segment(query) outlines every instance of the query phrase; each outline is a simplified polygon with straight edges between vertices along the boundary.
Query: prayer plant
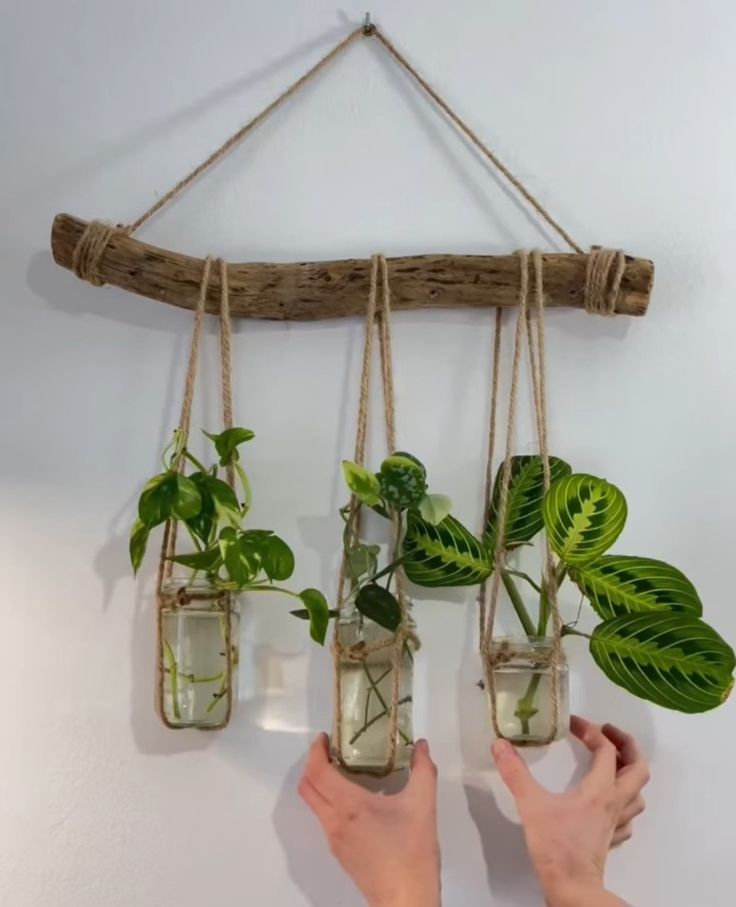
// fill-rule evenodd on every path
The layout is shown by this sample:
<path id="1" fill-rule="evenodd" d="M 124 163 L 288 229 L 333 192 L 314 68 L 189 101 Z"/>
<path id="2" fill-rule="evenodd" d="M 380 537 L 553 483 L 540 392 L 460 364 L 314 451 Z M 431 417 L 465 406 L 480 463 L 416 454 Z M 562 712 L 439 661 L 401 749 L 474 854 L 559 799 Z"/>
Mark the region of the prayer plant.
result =
<path id="1" fill-rule="evenodd" d="M 346 603 L 353 603 L 361 614 L 390 630 L 397 630 L 401 620 L 400 605 L 390 587 L 396 571 L 401 567 L 409 580 L 421 586 L 438 587 L 478 585 L 491 573 L 490 559 L 483 543 L 450 514 L 451 502 L 445 495 L 428 493 L 426 470 L 419 460 L 406 452 L 397 452 L 383 461 L 377 474 L 349 461 L 343 463 L 345 481 L 356 501 L 394 523 L 396 530 L 394 547 L 387 566 L 379 567 L 380 546 L 361 543 L 356 527 L 361 507 L 348 504 L 340 512 L 345 524 L 343 536 L 344 554 L 352 589 Z"/>
<path id="2" fill-rule="evenodd" d="M 607 553 L 622 532 L 627 516 L 627 503 L 619 488 L 598 477 L 572 473 L 571 467 L 559 458 L 550 457 L 551 487 L 545 496 L 542 463 L 539 456 L 516 456 L 511 461 L 504 549 L 511 553 L 530 543 L 544 529 L 554 555 L 558 588 L 569 578 L 601 620 L 590 635 L 582 632 L 573 624 L 563 627 L 563 636 L 586 637 L 593 660 L 610 680 L 639 697 L 668 708 L 687 713 L 705 712 L 722 704 L 731 692 L 736 661 L 733 649 L 702 618 L 703 607 L 696 589 L 680 570 L 662 561 L 636 556 Z M 504 563 L 501 577 L 526 636 L 546 636 L 551 610 L 544 578 L 537 583 L 527 574 Z M 487 549 L 494 563 L 499 532 L 499 503 L 504 464 L 496 476 L 485 538 Z M 522 581 L 532 590 L 539 607 L 536 622 L 528 611 L 516 581 Z M 518 718 L 527 720 L 534 713 L 534 692 L 519 704 Z"/>
<path id="3" fill-rule="evenodd" d="M 219 434 L 204 433 L 214 446 L 217 462 L 209 466 L 204 465 L 188 448 L 186 435 L 178 430 L 162 456 L 163 470 L 148 481 L 138 501 L 138 516 L 132 528 L 130 540 L 130 557 L 134 571 L 138 571 L 144 558 L 151 530 L 169 520 L 174 520 L 186 530 L 194 548 L 193 552 L 174 556 L 173 562 L 191 570 L 191 578 L 203 575 L 216 587 L 234 592 L 280 593 L 300 600 L 302 607 L 290 613 L 309 620 L 311 638 L 320 643 L 324 642 L 330 614 L 326 600 L 319 590 L 309 588 L 297 593 L 276 584 L 287 580 L 292 576 L 295 564 L 293 552 L 286 542 L 270 530 L 243 528 L 251 505 L 251 488 L 239 454 L 239 446 L 253 439 L 253 432 L 243 427 L 232 427 Z M 220 477 L 220 470 L 231 471 L 236 479 L 235 488 Z"/>

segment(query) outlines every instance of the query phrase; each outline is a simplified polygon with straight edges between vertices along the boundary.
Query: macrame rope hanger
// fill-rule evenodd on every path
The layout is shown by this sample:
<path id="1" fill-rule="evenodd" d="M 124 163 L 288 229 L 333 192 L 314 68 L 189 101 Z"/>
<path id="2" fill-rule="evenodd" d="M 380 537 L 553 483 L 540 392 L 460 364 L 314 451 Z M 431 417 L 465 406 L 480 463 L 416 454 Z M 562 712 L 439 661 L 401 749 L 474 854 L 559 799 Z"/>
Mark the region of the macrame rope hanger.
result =
<path id="1" fill-rule="evenodd" d="M 71 268 L 78 277 L 100 287 L 104 282 L 100 270 L 104 254 L 112 239 L 119 235 L 131 236 L 250 134 L 264 121 L 357 41 L 365 37 L 374 37 L 395 61 L 417 84 L 454 125 L 535 212 L 565 243 L 574 252 L 582 254 L 583 249 L 465 121 L 440 95 L 368 16 L 366 22 L 339 42 L 312 67 L 191 171 L 129 225 L 112 225 L 96 219 L 87 224 L 72 253 Z M 599 314 L 614 314 L 621 294 L 621 286 L 627 260 L 622 250 L 605 250 L 594 246 L 587 257 L 584 305 L 587 311 Z"/>
<path id="2" fill-rule="evenodd" d="M 370 285 L 366 314 L 354 457 L 356 463 L 363 466 L 365 462 L 371 384 L 374 354 L 373 349 L 376 321 L 378 328 L 385 425 L 386 446 L 390 455 L 396 449 L 395 404 L 391 335 L 391 303 L 389 269 L 384 255 L 374 255 L 371 260 Z M 411 645 L 416 652 L 421 643 L 411 628 L 402 572 L 399 568 L 394 576 L 401 618 L 399 627 L 393 636 L 373 643 L 360 642 L 345 646 L 341 639 L 339 618 L 334 621 L 332 649 L 334 663 L 333 730 L 333 754 L 342 763 L 341 755 L 343 726 L 342 717 L 342 686 L 341 665 L 344 660 L 363 662 L 375 653 L 385 649 L 391 649 L 391 695 L 388 707 L 387 753 L 384 770 L 378 774 L 390 774 L 395 768 L 399 741 L 399 727 L 401 663 L 407 646 Z M 338 580 L 338 607 L 341 612 L 348 597 L 348 562 L 344 554 L 341 564 Z M 354 539 L 359 538 L 361 505 L 356 496 L 350 496 L 349 517 Z M 378 313 L 378 281 L 381 285 L 381 307 Z M 396 521 L 393 528 L 395 538 L 401 529 Z"/>
<path id="3" fill-rule="evenodd" d="M 221 259 L 214 260 L 208 256 L 204 262 L 199 291 L 198 304 L 195 313 L 185 378 L 182 406 L 178 426 L 180 443 L 187 444 L 189 436 L 193 401 L 196 381 L 207 290 L 211 280 L 213 264 L 217 266 L 219 273 L 220 299 L 219 332 L 220 343 L 221 391 L 224 429 L 233 428 L 232 364 L 231 343 L 232 332 L 229 305 L 229 289 L 226 263 Z M 168 606 L 182 604 L 196 596 L 196 591 L 177 590 L 173 602 L 165 590 L 172 577 L 177 535 L 177 521 L 171 518 L 165 523 L 156 584 L 157 600 L 157 704 L 161 720 L 170 728 L 179 727 L 168 720 L 165 707 L 165 678 L 164 611 Z M 204 729 L 211 730 L 223 727 L 230 721 L 233 704 L 233 646 L 231 636 L 232 597 L 230 592 L 224 591 L 219 594 L 218 600 L 223 609 L 223 640 L 225 652 L 225 669 L 222 692 L 225 703 L 225 711 L 220 723 Z M 228 466 L 226 473 L 227 483 L 234 489 L 234 469 Z M 179 469 L 184 470 L 183 457 L 179 462 Z M 206 596 L 211 601 L 211 593 Z"/>

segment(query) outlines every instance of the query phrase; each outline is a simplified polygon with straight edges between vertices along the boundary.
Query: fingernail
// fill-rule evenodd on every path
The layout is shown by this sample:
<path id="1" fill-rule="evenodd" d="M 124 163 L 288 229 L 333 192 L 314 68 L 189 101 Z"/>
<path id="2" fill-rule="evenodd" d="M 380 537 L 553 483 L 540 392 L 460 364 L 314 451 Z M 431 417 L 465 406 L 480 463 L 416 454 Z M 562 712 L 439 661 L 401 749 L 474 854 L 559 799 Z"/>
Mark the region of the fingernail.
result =
<path id="1" fill-rule="evenodd" d="M 423 738 L 419 738 L 415 743 L 415 750 L 419 750 L 426 753 L 428 750 L 428 741 Z"/>
<path id="2" fill-rule="evenodd" d="M 493 756 L 498 762 L 508 758 L 513 755 L 513 747 L 506 739 L 499 739 L 494 742 L 492 749 Z"/>

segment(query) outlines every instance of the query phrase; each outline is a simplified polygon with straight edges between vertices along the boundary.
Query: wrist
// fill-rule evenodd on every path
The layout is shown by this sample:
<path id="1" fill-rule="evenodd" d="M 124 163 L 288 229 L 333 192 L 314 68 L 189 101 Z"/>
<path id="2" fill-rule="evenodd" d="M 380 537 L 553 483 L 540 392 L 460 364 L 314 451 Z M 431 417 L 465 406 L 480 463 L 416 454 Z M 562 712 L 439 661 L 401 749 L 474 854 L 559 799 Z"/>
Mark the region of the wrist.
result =
<path id="1" fill-rule="evenodd" d="M 389 899 L 370 906 L 372 907 L 441 907 L 441 900 L 439 884 L 430 885 L 410 885 L 398 887 Z"/>
<path id="2" fill-rule="evenodd" d="M 606 890 L 601 881 L 591 880 L 582 882 L 565 882 L 553 885 L 544 890 L 547 907 L 625 907 L 624 902 Z"/>

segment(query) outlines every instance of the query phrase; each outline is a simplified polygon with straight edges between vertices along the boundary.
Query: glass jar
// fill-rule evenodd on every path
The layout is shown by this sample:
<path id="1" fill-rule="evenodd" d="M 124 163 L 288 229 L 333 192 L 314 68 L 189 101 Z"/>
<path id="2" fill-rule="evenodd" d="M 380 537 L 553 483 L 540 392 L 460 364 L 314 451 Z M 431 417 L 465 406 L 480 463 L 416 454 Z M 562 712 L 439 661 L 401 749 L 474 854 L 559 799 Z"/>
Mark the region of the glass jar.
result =
<path id="1" fill-rule="evenodd" d="M 553 641 L 545 637 L 506 637 L 494 639 L 491 644 L 491 664 L 487 666 L 487 671 L 492 671 L 495 682 L 496 713 L 498 729 L 503 737 L 518 746 L 539 746 L 565 737 L 569 726 L 569 672 L 564 653 L 560 653 L 559 664 L 552 664 Z M 558 719 L 555 727 L 553 704 L 556 685 L 558 700 Z M 490 705 L 493 709 L 491 683 L 486 682 Z"/>
<path id="2" fill-rule="evenodd" d="M 364 650 L 393 638 L 393 633 L 361 615 L 356 609 L 339 617 L 338 637 L 341 648 L 339 660 L 335 667 L 340 673 L 340 721 L 333 731 L 332 742 L 334 759 L 349 771 L 384 775 L 389 769 L 389 753 L 391 728 L 390 715 L 394 677 L 394 647 L 390 645 L 365 654 Z M 406 769 L 410 765 L 413 743 L 413 673 L 414 645 L 409 639 L 404 645 L 399 671 L 399 688 L 396 756 L 391 771 Z M 413 631 L 415 624 L 410 620 L 409 629 Z"/>
<path id="3" fill-rule="evenodd" d="M 237 696 L 239 651 L 240 603 L 233 593 L 218 588 L 205 578 L 168 581 L 163 587 L 159 606 L 161 610 L 161 661 L 163 669 L 163 701 L 158 704 L 166 723 L 171 727 L 217 729 L 227 724 Z M 231 669 L 229 678 L 226 654 L 227 638 L 231 646 Z"/>

